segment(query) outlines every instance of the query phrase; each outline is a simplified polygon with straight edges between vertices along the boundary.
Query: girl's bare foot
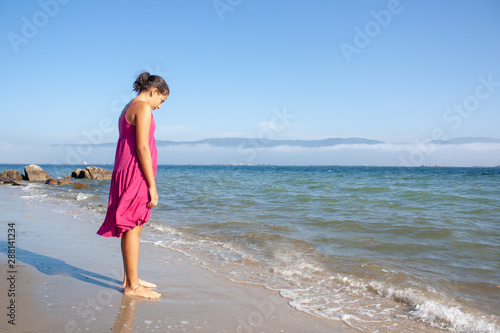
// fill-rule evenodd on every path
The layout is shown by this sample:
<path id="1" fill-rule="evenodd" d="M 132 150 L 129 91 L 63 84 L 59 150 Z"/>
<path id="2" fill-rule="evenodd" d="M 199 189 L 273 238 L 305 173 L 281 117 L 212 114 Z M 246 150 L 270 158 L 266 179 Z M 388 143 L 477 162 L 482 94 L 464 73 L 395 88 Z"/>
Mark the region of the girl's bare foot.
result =
<path id="1" fill-rule="evenodd" d="M 131 296 L 135 296 L 142 297 L 150 299 L 159 299 L 161 296 L 161 294 L 150 290 L 146 288 L 139 283 L 137 285 L 133 287 L 127 286 L 123 289 L 123 293 L 126 295 Z"/>
<path id="2" fill-rule="evenodd" d="M 145 281 L 146 280 L 139 279 L 139 284 L 144 287 L 151 289 L 153 289 L 157 287 L 157 285 L 151 282 Z M 125 289 L 126 285 L 126 282 L 123 282 L 122 284 L 122 288 Z"/>

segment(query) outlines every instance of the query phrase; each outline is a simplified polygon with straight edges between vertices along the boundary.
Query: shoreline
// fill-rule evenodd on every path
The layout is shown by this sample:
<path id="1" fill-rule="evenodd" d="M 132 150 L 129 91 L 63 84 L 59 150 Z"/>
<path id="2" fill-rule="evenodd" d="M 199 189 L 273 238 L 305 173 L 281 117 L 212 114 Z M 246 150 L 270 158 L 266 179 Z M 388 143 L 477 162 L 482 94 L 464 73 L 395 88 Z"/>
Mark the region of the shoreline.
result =
<path id="1" fill-rule="evenodd" d="M 156 283 L 162 298 L 158 301 L 150 301 L 123 295 L 121 291 L 122 265 L 119 240 L 100 237 L 95 234 L 98 227 L 97 223 L 79 221 L 71 216 L 41 208 L 22 199 L 22 189 L 2 186 L 0 190 L 0 201 L 2 205 L 0 250 L 1 290 L 0 304 L 6 309 L 12 298 L 16 305 L 14 326 L 8 323 L 9 317 L 4 315 L 0 325 L 0 329 L 12 332 L 108 332 L 270 332 L 312 331 L 317 332 L 358 332 L 342 322 L 314 317 L 294 309 L 277 292 L 255 285 L 231 281 L 197 265 L 195 261 L 179 252 L 147 243 L 141 242 L 139 269 L 142 278 Z M 9 297 L 7 292 L 9 288 L 8 245 L 8 223 L 15 223 L 15 297 Z"/>

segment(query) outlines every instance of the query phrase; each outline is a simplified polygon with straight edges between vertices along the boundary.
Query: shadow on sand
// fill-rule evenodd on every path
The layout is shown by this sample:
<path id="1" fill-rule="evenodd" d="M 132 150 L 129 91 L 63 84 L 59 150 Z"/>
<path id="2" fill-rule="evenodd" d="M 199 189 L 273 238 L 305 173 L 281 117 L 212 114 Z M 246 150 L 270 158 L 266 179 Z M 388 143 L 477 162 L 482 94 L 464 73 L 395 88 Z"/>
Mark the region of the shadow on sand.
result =
<path id="1" fill-rule="evenodd" d="M 18 261 L 32 266 L 42 273 L 48 275 L 54 276 L 58 275 L 65 276 L 69 276 L 81 281 L 93 284 L 99 286 L 115 290 L 122 291 L 121 285 L 122 281 L 115 279 L 70 265 L 62 260 L 39 254 L 17 247 L 16 246 L 15 258 L 16 262 L 16 266 L 19 266 Z M 0 241 L 0 252 L 1 252 L 8 256 L 8 248 L 9 244 L 5 241 Z"/>
<path id="2" fill-rule="evenodd" d="M 121 285 L 122 281 L 115 279 L 70 265 L 62 260 L 36 253 L 16 247 L 15 257 L 17 270 L 19 270 L 19 262 L 32 266 L 42 273 L 51 276 L 68 276 L 84 282 L 122 292 Z M 138 304 L 146 300 L 145 298 L 122 295 L 121 303 L 119 307 L 118 313 L 113 326 L 110 331 L 114 333 L 118 333 L 133 332 L 133 322 Z M 0 241 L 0 252 L 8 256 L 8 243 L 5 241 Z"/>

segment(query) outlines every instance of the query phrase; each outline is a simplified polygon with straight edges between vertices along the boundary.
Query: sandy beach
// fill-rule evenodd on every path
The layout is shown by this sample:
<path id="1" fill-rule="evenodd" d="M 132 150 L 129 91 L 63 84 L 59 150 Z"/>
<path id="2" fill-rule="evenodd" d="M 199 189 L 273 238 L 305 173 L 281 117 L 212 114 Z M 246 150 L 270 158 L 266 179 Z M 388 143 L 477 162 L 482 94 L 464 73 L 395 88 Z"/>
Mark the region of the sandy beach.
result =
<path id="1" fill-rule="evenodd" d="M 233 282 L 201 267 L 192 259 L 181 253 L 146 243 L 141 244 L 140 274 L 142 278 L 159 284 L 157 290 L 163 295 L 160 301 L 145 301 L 139 298 L 124 296 L 121 292 L 122 263 L 118 239 L 103 238 L 96 235 L 97 223 L 83 223 L 68 215 L 41 208 L 21 198 L 23 194 L 20 187 L 0 186 L 0 200 L 2 209 L 0 233 L 1 293 L 0 300 L 4 313 L 0 325 L 0 331 L 5 332 L 275 332 L 355 332 L 341 321 L 320 319 L 298 311 L 288 305 L 288 301 L 276 292 L 255 285 Z M 9 237 L 10 229 L 15 229 L 15 264 L 9 267 Z"/>

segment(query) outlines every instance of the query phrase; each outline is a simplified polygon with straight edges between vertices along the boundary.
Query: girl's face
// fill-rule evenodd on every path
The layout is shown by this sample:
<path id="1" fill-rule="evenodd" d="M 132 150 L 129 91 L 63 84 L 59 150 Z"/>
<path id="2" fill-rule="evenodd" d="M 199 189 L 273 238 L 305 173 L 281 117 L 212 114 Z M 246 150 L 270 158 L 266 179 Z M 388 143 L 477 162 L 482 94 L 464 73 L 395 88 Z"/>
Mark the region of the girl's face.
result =
<path id="1" fill-rule="evenodd" d="M 160 109 L 162 103 L 168 98 L 168 94 L 162 95 L 164 94 L 160 94 L 156 89 L 151 92 L 152 94 L 150 102 L 150 106 L 151 105 L 153 110 L 158 109 Z"/>

